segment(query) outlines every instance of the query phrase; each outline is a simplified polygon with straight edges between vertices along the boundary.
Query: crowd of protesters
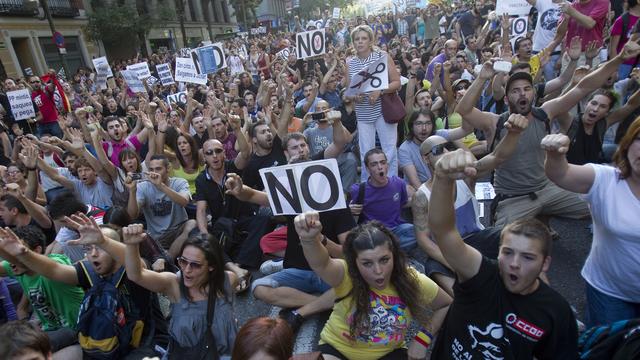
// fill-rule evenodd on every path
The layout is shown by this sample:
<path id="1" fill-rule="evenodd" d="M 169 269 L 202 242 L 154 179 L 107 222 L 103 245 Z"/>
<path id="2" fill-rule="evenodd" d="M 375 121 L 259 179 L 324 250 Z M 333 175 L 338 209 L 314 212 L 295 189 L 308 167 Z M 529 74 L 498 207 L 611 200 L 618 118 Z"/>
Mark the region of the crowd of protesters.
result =
<path id="1" fill-rule="evenodd" d="M 82 68 L 66 79 L 52 70 L 41 76 L 3 79 L 0 95 L 0 256 L 3 260 L 0 273 L 0 357 L 46 359 L 153 359 L 290 359 L 295 334 L 308 316 L 331 310 L 315 349 L 326 359 L 499 359 L 575 359 L 587 350 L 577 336 L 586 329 L 640 318 L 640 95 L 639 1 L 627 0 L 624 14 L 614 17 L 607 0 L 554 1 L 531 0 L 530 30 L 524 37 L 510 38 L 513 17 L 495 12 L 495 2 L 478 0 L 474 2 L 348 19 L 332 19 L 326 11 L 320 20 L 295 18 L 289 31 L 224 40 L 227 67 L 207 76 L 207 84 L 177 83 L 163 87 L 154 65 L 174 62 L 184 51 L 164 51 L 110 63 L 114 76 L 103 86 L 92 69 Z M 330 158 L 336 159 L 348 208 L 274 217 L 259 169 Z M 592 246 L 581 273 L 585 283 L 586 315 L 582 320 L 549 281 L 553 242 L 563 237 L 548 226 L 550 216 L 592 220 Z M 387 54 L 387 89 L 354 94 L 346 92 L 352 79 Z M 295 46 L 296 32 L 325 28 L 325 54 L 301 60 L 292 50 L 285 59 L 279 51 Z M 255 318 L 242 325 L 236 319 L 236 296 L 249 296 L 282 308 L 277 319 Z M 29 89 L 37 116 L 16 121 L 6 92 Z M 153 76 L 142 81 L 145 91 L 134 93 L 120 73 L 129 65 L 146 60 Z M 496 196 L 483 219 L 474 189 L 477 181 L 492 181 Z M 396 123 L 385 109 L 396 93 L 406 116 Z M 171 102 L 166 97 L 185 91 L 184 102 Z"/>

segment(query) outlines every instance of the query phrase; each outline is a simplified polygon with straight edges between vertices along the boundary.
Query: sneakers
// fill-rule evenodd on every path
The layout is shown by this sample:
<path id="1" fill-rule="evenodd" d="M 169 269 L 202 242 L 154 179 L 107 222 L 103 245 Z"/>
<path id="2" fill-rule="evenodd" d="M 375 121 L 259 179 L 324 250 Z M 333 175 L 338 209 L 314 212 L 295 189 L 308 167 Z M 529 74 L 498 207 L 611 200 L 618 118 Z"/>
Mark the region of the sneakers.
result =
<path id="1" fill-rule="evenodd" d="M 277 272 L 282 270 L 283 268 L 283 260 L 278 260 L 276 261 L 272 260 L 268 260 L 264 262 L 263 262 L 260 267 L 260 271 L 264 276 L 269 275 Z"/>
<path id="2" fill-rule="evenodd" d="M 279 313 L 279 317 L 287 322 L 291 328 L 294 335 L 299 330 L 301 326 L 304 321 L 303 317 L 292 309 L 282 309 Z"/>

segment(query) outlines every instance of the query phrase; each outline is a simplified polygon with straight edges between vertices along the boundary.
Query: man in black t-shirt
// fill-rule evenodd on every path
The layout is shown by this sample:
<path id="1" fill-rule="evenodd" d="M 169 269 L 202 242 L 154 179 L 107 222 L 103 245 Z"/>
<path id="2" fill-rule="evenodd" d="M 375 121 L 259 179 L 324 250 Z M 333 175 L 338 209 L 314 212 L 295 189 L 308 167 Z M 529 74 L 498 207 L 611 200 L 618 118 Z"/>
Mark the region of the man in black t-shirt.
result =
<path id="1" fill-rule="evenodd" d="M 288 164 L 286 159 L 279 134 L 274 135 L 273 130 L 268 124 L 263 121 L 259 121 L 249 126 L 249 134 L 250 140 L 253 146 L 253 152 L 247 164 L 237 168 L 243 171 L 243 182 L 248 186 L 257 190 L 263 190 L 264 186 L 259 174 L 259 169 Z"/>
<path id="2" fill-rule="evenodd" d="M 293 230 L 293 222 L 294 216 L 287 216 L 287 226 L 293 231 L 287 231 L 287 247 L 285 252 L 284 265 L 285 269 L 257 280 L 252 285 L 252 291 L 255 297 L 265 302 L 285 308 L 280 315 L 287 320 L 295 331 L 301 325 L 303 318 L 318 312 L 328 310 L 333 306 L 334 296 L 329 285 L 320 279 L 310 268 L 304 256 L 297 232 Z M 340 121 L 340 112 L 332 111 L 327 114 L 327 118 L 333 122 L 333 136 L 334 142 L 321 152 L 310 158 L 308 144 L 305 137 L 299 133 L 292 133 L 287 135 L 284 140 L 286 147 L 285 154 L 289 163 L 330 158 L 334 158 L 341 153 L 348 138 L 348 132 L 342 125 Z M 349 230 L 356 225 L 347 208 L 319 213 L 322 223 L 328 225 L 323 228 L 323 233 L 326 237 L 324 244 L 332 256 L 337 257 L 341 255 L 342 249 L 340 244 L 344 241 Z M 227 174 L 226 186 L 229 193 L 242 201 L 250 202 L 264 206 L 269 206 L 267 194 L 244 185 L 239 176 L 235 174 Z"/>
<path id="3" fill-rule="evenodd" d="M 501 233 L 500 247 L 497 263 L 484 257 L 475 249 L 464 243 L 456 228 L 453 193 L 455 180 L 476 173 L 476 160 L 470 152 L 460 149 L 445 155 L 437 162 L 429 209 L 429 224 L 433 235 L 445 259 L 458 276 L 454 289 L 454 300 L 441 328 L 432 352 L 432 357 L 438 359 L 502 358 L 507 359 L 577 359 L 577 329 L 575 317 L 567 301 L 539 278 L 541 272 L 548 270 L 551 260 L 551 236 L 548 228 L 535 219 L 520 219 L 506 226 Z"/>

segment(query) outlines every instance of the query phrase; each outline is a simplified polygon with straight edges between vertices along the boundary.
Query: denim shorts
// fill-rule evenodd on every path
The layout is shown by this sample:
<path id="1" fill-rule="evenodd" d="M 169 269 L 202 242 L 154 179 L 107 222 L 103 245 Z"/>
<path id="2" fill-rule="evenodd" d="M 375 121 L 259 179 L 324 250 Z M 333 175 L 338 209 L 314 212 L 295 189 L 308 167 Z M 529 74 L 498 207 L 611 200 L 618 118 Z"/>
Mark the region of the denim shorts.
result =
<path id="1" fill-rule="evenodd" d="M 305 270 L 293 268 L 287 268 L 273 274 L 257 279 L 252 284 L 252 293 L 257 286 L 265 286 L 273 288 L 282 287 L 290 287 L 308 294 L 323 293 L 332 288 L 311 270 Z"/>

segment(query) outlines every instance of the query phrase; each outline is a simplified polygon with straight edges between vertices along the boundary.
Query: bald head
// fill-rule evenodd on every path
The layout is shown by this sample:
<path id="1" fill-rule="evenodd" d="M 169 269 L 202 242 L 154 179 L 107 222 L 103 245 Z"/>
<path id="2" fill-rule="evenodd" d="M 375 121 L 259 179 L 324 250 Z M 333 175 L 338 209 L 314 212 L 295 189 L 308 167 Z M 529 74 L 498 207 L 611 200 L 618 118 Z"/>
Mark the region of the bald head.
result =
<path id="1" fill-rule="evenodd" d="M 455 56 L 458 50 L 458 43 L 455 39 L 450 39 L 445 42 L 445 54 L 448 59 L 453 59 Z"/>

